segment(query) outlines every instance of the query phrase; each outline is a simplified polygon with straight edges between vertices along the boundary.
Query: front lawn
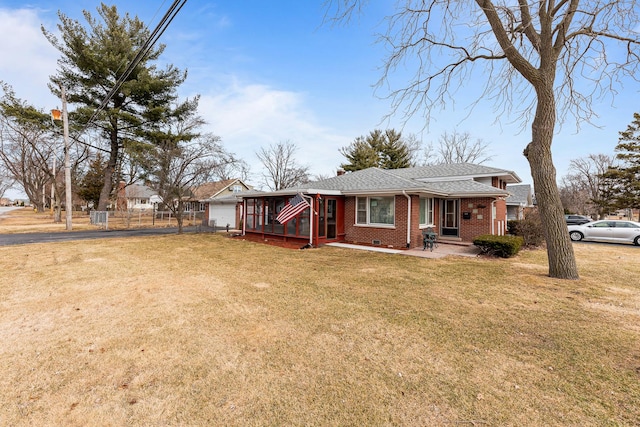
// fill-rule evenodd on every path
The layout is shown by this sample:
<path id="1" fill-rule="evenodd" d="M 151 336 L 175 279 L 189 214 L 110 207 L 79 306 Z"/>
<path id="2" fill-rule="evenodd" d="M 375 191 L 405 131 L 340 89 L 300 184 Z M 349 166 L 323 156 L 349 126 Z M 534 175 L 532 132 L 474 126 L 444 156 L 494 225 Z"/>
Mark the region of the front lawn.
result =
<path id="1" fill-rule="evenodd" d="M 640 251 L 633 246 L 575 245 L 581 276 L 579 282 L 548 279 L 545 252 L 525 250 L 513 259 L 447 258 L 436 260 L 334 248 L 291 250 L 210 234 L 182 235 L 0 247 L 0 425 L 216 425 L 235 426 L 268 425 L 392 425 L 591 426 L 640 425 Z"/>

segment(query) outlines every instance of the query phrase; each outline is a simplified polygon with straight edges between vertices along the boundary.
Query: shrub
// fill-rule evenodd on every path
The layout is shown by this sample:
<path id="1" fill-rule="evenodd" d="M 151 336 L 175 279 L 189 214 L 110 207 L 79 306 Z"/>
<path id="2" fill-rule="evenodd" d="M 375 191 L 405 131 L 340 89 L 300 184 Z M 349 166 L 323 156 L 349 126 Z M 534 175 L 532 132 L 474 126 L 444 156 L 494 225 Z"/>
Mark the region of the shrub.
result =
<path id="1" fill-rule="evenodd" d="M 511 220 L 507 222 L 507 227 L 509 234 L 522 237 L 524 242 L 524 246 L 529 247 L 535 247 L 539 246 L 544 242 L 544 238 L 541 221 L 537 210 L 531 210 L 525 214 L 525 218 L 522 220 Z"/>
<path id="2" fill-rule="evenodd" d="M 477 236 L 473 241 L 474 245 L 480 248 L 481 253 L 504 258 L 512 257 L 518 253 L 524 242 L 523 238 L 519 236 L 507 236 L 485 235 Z"/>
<path id="3" fill-rule="evenodd" d="M 511 235 L 518 235 L 518 231 L 521 221 L 522 220 L 508 220 L 507 223 L 507 233 Z"/>

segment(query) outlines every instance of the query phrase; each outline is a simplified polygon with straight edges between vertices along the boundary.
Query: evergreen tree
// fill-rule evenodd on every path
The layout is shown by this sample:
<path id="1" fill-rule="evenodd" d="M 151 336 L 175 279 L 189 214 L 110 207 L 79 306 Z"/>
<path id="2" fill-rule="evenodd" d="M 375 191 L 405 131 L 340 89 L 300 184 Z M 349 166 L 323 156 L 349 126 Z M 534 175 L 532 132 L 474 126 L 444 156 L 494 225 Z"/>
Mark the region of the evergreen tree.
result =
<path id="1" fill-rule="evenodd" d="M 106 163 L 101 153 L 99 151 L 94 160 L 90 162 L 88 171 L 86 173 L 82 178 L 78 186 L 77 193 L 80 198 L 88 202 L 93 204 L 94 208 L 98 206 L 101 191 L 104 185 L 104 170 Z"/>
<path id="2" fill-rule="evenodd" d="M 91 124 L 108 142 L 108 155 L 98 206 L 100 210 L 106 209 L 116 178 L 116 169 L 127 146 L 140 139 L 139 129 L 162 118 L 177 97 L 176 88 L 186 79 L 186 73 L 170 65 L 161 71 L 153 64 L 163 51 L 164 46 L 148 50 L 127 76 L 127 70 L 151 35 L 142 22 L 125 14 L 122 18 L 115 7 L 102 4 L 97 8 L 101 21 L 96 19 L 87 11 L 83 12 L 88 28 L 59 12 L 60 22 L 58 26 L 60 38 L 43 28 L 44 35 L 61 53 L 57 74 L 51 77 L 50 90 L 59 97 L 61 86 L 65 86 L 69 103 L 77 106 L 72 118 L 85 125 L 120 81 L 124 82 L 98 113 Z"/>
<path id="3" fill-rule="evenodd" d="M 612 206 L 621 209 L 625 209 L 629 208 L 636 209 L 640 208 L 640 113 L 634 113 L 634 119 L 624 132 L 620 132 L 619 142 L 615 149 L 617 153 L 616 158 L 622 161 L 622 165 L 611 168 L 601 176 L 609 187 L 608 192 L 609 200 L 613 200 Z"/>
<path id="4" fill-rule="evenodd" d="M 340 149 L 340 153 L 345 156 L 348 162 L 340 165 L 346 171 L 355 171 L 372 167 L 378 167 L 384 169 L 394 169 L 410 167 L 413 165 L 412 156 L 412 151 L 405 140 L 402 137 L 401 133 L 391 129 L 384 131 L 376 129 L 365 137 L 361 136 L 357 138 L 348 146 Z"/>
<path id="5" fill-rule="evenodd" d="M 355 139 L 348 147 L 344 147 L 340 149 L 340 153 L 345 156 L 349 163 L 342 163 L 341 166 L 345 171 L 349 172 L 378 166 L 378 154 L 376 151 L 364 137 L 360 136 Z"/>

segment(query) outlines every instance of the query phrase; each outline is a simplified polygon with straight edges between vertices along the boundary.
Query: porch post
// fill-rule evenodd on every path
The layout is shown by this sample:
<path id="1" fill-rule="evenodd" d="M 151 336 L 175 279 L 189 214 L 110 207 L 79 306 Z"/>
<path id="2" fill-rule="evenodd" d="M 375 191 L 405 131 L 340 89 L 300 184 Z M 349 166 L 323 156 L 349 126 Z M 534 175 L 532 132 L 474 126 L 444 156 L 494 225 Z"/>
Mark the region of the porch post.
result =
<path id="1" fill-rule="evenodd" d="M 242 228 L 241 233 L 243 236 L 246 235 L 246 200 L 244 197 L 242 200 L 242 209 L 241 216 Z M 254 208 L 255 210 L 255 205 Z"/>
<path id="2" fill-rule="evenodd" d="M 310 220 L 309 242 L 309 246 L 313 246 L 313 239 L 314 223 L 313 219 L 314 215 L 314 203 L 315 197 L 300 195 L 304 198 L 309 197 L 310 203 L 310 216 L 309 214 Z"/>

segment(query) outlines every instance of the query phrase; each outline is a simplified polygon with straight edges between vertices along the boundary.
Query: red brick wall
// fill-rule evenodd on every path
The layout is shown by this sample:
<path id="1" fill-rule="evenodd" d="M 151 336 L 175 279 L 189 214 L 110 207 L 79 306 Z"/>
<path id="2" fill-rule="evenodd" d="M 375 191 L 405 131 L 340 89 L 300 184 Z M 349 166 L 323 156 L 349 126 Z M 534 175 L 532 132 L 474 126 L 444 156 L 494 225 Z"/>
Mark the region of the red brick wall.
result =
<path id="1" fill-rule="evenodd" d="M 380 247 L 406 248 L 407 212 L 408 207 L 407 198 L 403 195 L 396 195 L 395 200 L 395 225 L 391 228 L 387 228 L 355 225 L 355 197 L 345 197 L 345 241 L 354 243 L 371 244 L 373 240 L 380 240 Z M 460 202 L 459 236 L 462 241 L 470 242 L 479 235 L 492 233 L 492 201 L 496 207 L 496 218 L 493 229 L 494 234 L 504 234 L 504 227 L 506 227 L 506 203 L 503 199 L 495 201 L 491 198 L 462 198 Z M 419 196 L 413 195 L 411 199 L 411 226 L 410 247 L 418 247 L 422 245 L 422 232 L 419 227 Z M 438 232 L 439 222 L 439 210 L 440 206 L 439 199 L 435 198 L 434 219 L 436 233 Z M 463 219 L 463 212 L 470 212 L 470 219 Z"/>
<path id="2" fill-rule="evenodd" d="M 494 225 L 494 234 L 498 235 L 502 235 L 506 234 L 507 218 L 507 209 L 505 200 L 497 200 L 493 203 L 496 207 L 496 219 Z"/>
<path id="3" fill-rule="evenodd" d="M 477 236 L 483 234 L 488 234 L 491 232 L 492 198 L 464 198 L 460 200 L 460 237 L 463 241 L 470 242 Z M 468 212 L 470 215 L 470 219 L 463 219 L 463 212 Z"/>
<path id="4" fill-rule="evenodd" d="M 406 248 L 407 215 L 408 205 L 406 196 L 395 196 L 395 226 L 388 228 L 384 227 L 362 226 L 355 225 L 356 211 L 355 197 L 345 197 L 345 241 L 354 243 L 371 244 L 373 240 L 380 240 L 383 247 Z M 414 215 L 414 209 L 412 209 L 412 218 Z M 412 242 L 412 246 L 416 246 Z"/>

